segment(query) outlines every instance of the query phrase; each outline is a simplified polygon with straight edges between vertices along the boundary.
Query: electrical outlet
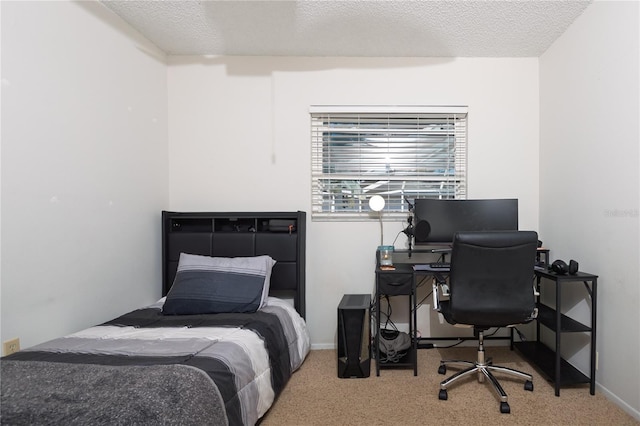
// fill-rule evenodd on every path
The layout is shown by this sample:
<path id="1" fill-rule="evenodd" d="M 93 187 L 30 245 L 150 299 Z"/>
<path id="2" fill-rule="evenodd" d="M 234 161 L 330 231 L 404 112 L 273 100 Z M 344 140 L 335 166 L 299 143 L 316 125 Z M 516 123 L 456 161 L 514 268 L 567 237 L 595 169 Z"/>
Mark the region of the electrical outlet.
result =
<path id="1" fill-rule="evenodd" d="M 596 351 L 595 362 L 595 369 L 598 370 L 599 364 L 599 353 L 600 352 Z"/>
<path id="2" fill-rule="evenodd" d="M 3 343 L 3 355 L 6 356 L 19 351 L 20 349 L 20 343 L 19 338 L 13 338 L 15 339 L 8 340 L 4 342 Z"/>

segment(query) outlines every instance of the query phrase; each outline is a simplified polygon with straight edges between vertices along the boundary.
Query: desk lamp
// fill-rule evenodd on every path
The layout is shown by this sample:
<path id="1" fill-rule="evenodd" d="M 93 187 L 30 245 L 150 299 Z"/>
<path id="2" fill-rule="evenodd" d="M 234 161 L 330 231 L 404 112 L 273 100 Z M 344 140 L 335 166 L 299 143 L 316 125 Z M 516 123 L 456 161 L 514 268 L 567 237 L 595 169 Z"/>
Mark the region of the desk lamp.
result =
<path id="1" fill-rule="evenodd" d="M 393 266 L 392 256 L 393 250 L 393 246 L 385 246 L 383 242 L 383 234 L 382 211 L 385 205 L 385 201 L 383 197 L 379 195 L 373 195 L 369 200 L 369 205 L 372 211 L 377 212 L 379 220 L 381 236 L 380 245 L 378 248 L 379 256 L 379 262 L 381 266 Z"/>

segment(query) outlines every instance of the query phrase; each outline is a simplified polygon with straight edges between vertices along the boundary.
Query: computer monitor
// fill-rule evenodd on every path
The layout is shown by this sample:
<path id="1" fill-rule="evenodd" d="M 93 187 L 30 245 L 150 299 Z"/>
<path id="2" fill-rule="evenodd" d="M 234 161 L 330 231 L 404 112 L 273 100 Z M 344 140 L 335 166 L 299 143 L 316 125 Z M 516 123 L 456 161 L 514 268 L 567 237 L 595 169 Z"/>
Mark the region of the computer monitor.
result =
<path id="1" fill-rule="evenodd" d="M 417 198 L 414 204 L 415 226 L 414 235 L 416 244 L 450 244 L 456 232 L 465 231 L 518 230 L 518 199 L 512 199 L 439 199 Z"/>

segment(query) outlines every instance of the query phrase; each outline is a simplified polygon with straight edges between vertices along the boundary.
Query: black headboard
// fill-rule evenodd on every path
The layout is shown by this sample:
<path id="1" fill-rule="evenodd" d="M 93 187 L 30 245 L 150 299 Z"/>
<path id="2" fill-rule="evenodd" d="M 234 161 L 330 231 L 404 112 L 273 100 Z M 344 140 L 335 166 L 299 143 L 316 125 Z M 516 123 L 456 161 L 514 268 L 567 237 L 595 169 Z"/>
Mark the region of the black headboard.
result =
<path id="1" fill-rule="evenodd" d="M 272 271 L 269 295 L 293 299 L 295 308 L 305 318 L 305 265 L 306 213 L 301 211 L 293 212 L 174 212 L 162 211 L 162 232 L 163 296 L 167 294 L 173 283 L 177 268 L 180 252 L 219 257 L 239 257 L 269 255 L 276 261 Z"/>

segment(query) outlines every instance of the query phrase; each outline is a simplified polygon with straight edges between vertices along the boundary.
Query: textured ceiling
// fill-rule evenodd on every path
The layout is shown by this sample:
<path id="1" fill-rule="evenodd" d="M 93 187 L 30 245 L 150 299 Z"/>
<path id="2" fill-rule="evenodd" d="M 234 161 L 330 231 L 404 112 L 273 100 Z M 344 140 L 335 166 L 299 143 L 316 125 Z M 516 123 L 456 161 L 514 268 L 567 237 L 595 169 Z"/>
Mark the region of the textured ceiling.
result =
<path id="1" fill-rule="evenodd" d="M 330 56 L 399 57 L 536 57 L 541 55 L 590 4 L 592 0 L 509 0 L 505 1 L 483 0 L 366 1 L 360 0 L 338 1 L 246 1 L 242 0 L 212 1 L 141 1 L 102 0 L 101 2 L 169 55 Z"/>

